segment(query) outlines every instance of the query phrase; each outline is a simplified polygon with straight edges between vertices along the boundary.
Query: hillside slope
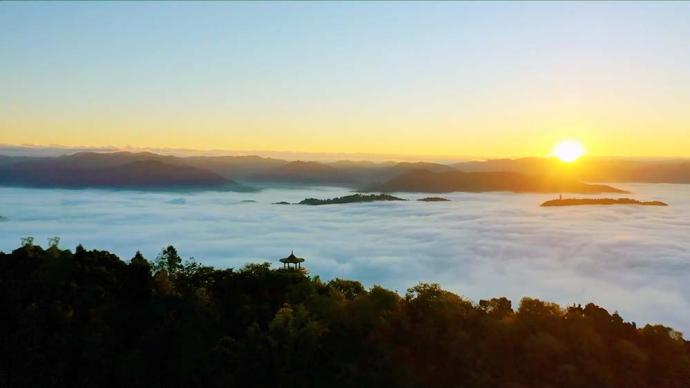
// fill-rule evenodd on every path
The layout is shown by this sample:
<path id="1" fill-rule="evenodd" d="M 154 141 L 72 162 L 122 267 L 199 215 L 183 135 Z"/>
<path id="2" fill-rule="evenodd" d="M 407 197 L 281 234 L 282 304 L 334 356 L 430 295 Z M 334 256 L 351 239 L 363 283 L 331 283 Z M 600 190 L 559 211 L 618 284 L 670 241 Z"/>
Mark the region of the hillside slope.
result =
<path id="1" fill-rule="evenodd" d="M 596 185 L 588 184 L 569 179 L 561 179 L 538 177 L 512 172 L 478 172 L 468 173 L 460 171 L 434 172 L 423 170 L 417 170 L 401 174 L 397 177 L 383 183 L 368 186 L 363 190 L 369 192 L 422 192 L 431 193 L 454 192 L 481 192 L 498 191 L 556 193 L 562 192 L 575 193 L 601 193 L 605 192 L 624 193 L 625 191 L 606 185 Z"/>

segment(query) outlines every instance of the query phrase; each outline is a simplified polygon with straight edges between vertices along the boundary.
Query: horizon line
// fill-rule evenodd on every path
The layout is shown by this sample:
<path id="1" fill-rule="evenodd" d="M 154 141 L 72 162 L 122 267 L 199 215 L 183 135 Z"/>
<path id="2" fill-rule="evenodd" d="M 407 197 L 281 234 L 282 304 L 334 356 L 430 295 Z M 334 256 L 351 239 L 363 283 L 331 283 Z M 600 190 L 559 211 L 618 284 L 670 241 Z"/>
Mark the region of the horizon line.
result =
<path id="1" fill-rule="evenodd" d="M 43 144 L 22 144 L 0 143 L 0 155 L 10 156 L 43 157 L 70 155 L 80 152 L 98 152 L 102 153 L 117 152 L 149 152 L 180 157 L 201 156 L 217 157 L 228 156 L 255 156 L 288 160 L 343 161 L 376 161 L 380 162 L 393 161 L 444 162 L 461 162 L 495 160 L 507 159 L 512 160 L 527 158 L 548 158 L 552 155 L 475 156 L 441 155 L 352 152 L 328 152 L 306 151 L 269 150 L 207 149 L 168 147 L 145 147 L 139 146 L 85 145 Z M 665 160 L 690 159 L 690 156 L 616 155 L 603 155 L 587 154 L 586 157 L 595 158 L 638 160 Z M 9 151 L 9 155 L 4 151 Z"/>

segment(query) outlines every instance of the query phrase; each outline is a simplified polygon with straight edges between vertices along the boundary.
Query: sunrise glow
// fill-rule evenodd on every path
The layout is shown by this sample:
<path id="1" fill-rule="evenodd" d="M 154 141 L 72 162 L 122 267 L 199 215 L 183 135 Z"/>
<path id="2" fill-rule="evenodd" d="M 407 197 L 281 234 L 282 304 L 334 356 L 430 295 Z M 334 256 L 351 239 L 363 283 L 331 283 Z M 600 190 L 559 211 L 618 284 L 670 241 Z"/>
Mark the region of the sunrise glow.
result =
<path id="1" fill-rule="evenodd" d="M 690 161 L 690 1 L 376 1 L 144 1 L 0 1 L 0 292 L 4 313 L 0 387 L 53 386 L 61 380 L 75 386 L 199 386 L 580 387 L 690 388 Z"/>
<path id="2" fill-rule="evenodd" d="M 585 149 L 581 142 L 574 140 L 566 140 L 559 143 L 554 147 L 553 151 L 553 155 L 559 159 L 564 162 L 570 163 L 575 161 L 583 155 L 585 154 Z"/>
<path id="3" fill-rule="evenodd" d="M 573 136 L 586 144 L 588 155 L 636 157 L 684 157 L 690 148 L 687 79 L 688 3 L 646 6 L 615 4 L 524 3 L 519 7 L 528 17 L 515 19 L 513 5 L 494 3 L 387 4 L 289 3 L 269 4 L 217 2 L 203 6 L 171 6 L 155 3 L 122 3 L 50 4 L 39 8 L 5 1 L 0 12 L 2 63 L 0 70 L 0 143 L 155 149 L 231 150 L 252 153 L 259 151 L 366 154 L 405 155 L 412 159 L 425 156 L 439 160 L 530 157 L 548 152 L 556 142 Z M 112 34 L 126 25 L 128 34 Z M 405 39 L 390 31 L 405 31 Z M 270 22 L 276 28 L 258 28 Z M 35 60 L 49 54 L 50 61 Z M 314 18 L 301 19 L 313 11 Z"/>

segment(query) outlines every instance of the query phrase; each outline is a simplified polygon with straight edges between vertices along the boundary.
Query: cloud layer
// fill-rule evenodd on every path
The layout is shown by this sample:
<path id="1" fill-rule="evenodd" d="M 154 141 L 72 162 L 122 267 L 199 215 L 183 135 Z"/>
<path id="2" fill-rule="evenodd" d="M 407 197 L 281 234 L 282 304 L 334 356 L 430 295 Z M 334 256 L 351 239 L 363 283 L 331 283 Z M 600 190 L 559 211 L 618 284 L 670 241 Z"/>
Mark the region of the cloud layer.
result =
<path id="1" fill-rule="evenodd" d="M 633 207 L 629 206 L 542 208 L 537 206 L 550 195 L 497 193 L 481 194 L 458 193 L 446 195 L 452 202 L 418 202 L 353 204 L 308 207 L 272 205 L 276 201 L 297 202 L 307 197 L 327 198 L 347 194 L 343 189 L 319 188 L 304 190 L 275 189 L 254 193 L 205 192 L 201 193 L 162 193 L 97 190 L 43 190 L 0 188 L 0 231 L 0 250 L 14 250 L 22 236 L 33 235 L 40 244 L 51 236 L 61 236 L 63 247 L 73 247 L 80 243 L 89 248 L 108 249 L 128 260 L 138 248 L 151 260 L 166 244 L 174 244 L 183 255 L 217 267 L 237 267 L 249 262 L 272 261 L 288 255 L 291 249 L 304 258 L 311 273 L 326 279 L 337 277 L 358 279 L 369 285 L 380 284 L 401 292 L 420 281 L 434 281 L 473 300 L 505 295 L 516 301 L 527 295 L 564 304 L 595 302 L 640 324 L 660 322 L 690 334 L 690 185 L 631 184 L 624 187 L 637 199 L 666 201 L 670 207 Z M 416 199 L 424 195 L 402 194 L 403 198 Z"/>

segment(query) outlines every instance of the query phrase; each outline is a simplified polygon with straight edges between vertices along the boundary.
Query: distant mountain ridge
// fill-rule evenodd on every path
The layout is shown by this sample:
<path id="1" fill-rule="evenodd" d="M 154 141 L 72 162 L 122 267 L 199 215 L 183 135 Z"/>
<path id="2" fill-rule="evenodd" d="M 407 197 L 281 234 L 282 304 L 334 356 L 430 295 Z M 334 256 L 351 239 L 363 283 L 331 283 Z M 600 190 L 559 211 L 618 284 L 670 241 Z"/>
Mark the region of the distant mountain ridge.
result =
<path id="1" fill-rule="evenodd" d="M 274 183 L 296 185 L 332 185 L 352 188 L 392 178 L 403 172 L 421 168 L 437 171 L 455 170 L 450 166 L 436 163 L 416 162 L 380 162 L 358 161 L 341 161 L 329 163 L 309 161 L 291 161 L 255 156 L 199 156 L 181 157 L 169 155 L 162 155 L 149 152 L 112 152 L 108 153 L 88 152 L 79 152 L 75 154 L 55 157 L 36 157 L 0 156 L 0 170 L 25 170 L 30 166 L 37 171 L 47 171 L 58 167 L 78 170 L 124 166 L 130 163 L 151 160 L 157 161 L 168 165 L 192 167 L 219 175 L 233 181 L 240 181 L 248 183 Z M 8 183 L 0 178 L 0 184 Z"/>
<path id="2" fill-rule="evenodd" d="M 293 161 L 284 164 L 273 169 L 248 177 L 251 180 L 256 181 L 285 183 L 322 185 L 327 184 L 342 184 L 352 182 L 353 178 L 349 171 L 316 162 L 306 161 Z"/>
<path id="3" fill-rule="evenodd" d="M 465 192 L 479 192 L 500 191 L 554 193 L 562 192 L 585 193 L 601 193 L 606 192 L 625 193 L 625 191 L 606 185 L 594 185 L 568 179 L 562 179 L 531 176 L 514 172 L 467 172 L 459 171 L 433 172 L 425 170 L 416 170 L 404 173 L 399 176 L 381 184 L 377 184 L 366 187 L 363 191 L 372 192 L 416 192 L 435 193 L 454 192 L 458 191 Z"/>
<path id="4" fill-rule="evenodd" d="M 572 178 L 592 182 L 628 182 L 651 183 L 690 183 L 690 160 L 681 159 L 648 161 L 612 159 L 585 157 L 572 164 L 565 164 L 554 158 L 531 158 L 507 159 L 499 159 L 482 161 L 464 162 L 452 164 L 456 169 L 469 172 L 511 171 L 534 175 L 566 175 Z"/>
<path id="5" fill-rule="evenodd" d="M 237 185 L 237 182 L 209 171 L 188 166 L 171 164 L 158 160 L 140 160 L 112 165 L 108 163 L 100 165 L 83 165 L 75 164 L 73 160 L 69 160 L 65 163 L 43 160 L 37 161 L 21 162 L 13 165 L 0 167 L 0 184 L 12 186 L 81 188 L 86 187 L 199 187 Z"/>
<path id="6" fill-rule="evenodd" d="M 584 158 L 576 163 L 566 164 L 552 158 L 503 159 L 456 163 L 451 165 L 425 162 L 380 162 L 343 160 L 332 162 L 292 161 L 256 156 L 190 156 L 184 157 L 146 152 L 79 152 L 74 154 L 52 157 L 0 156 L 0 186 L 62 187 L 89 187 L 176 186 L 212 188 L 242 183 L 262 186 L 274 184 L 289 185 L 329 185 L 368 190 L 376 189 L 432 192 L 501 190 L 549 192 L 553 191 L 580 192 L 611 191 L 611 186 L 600 185 L 596 188 L 581 182 L 627 182 L 690 183 L 690 161 L 633 161 Z M 490 175 L 461 175 L 464 173 L 490 173 Z"/>

